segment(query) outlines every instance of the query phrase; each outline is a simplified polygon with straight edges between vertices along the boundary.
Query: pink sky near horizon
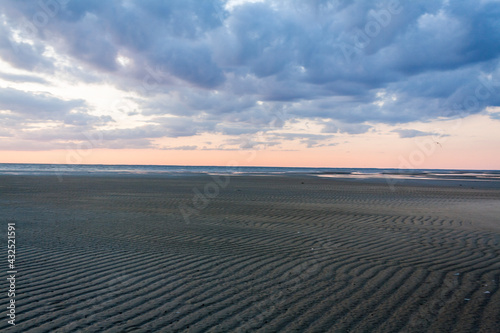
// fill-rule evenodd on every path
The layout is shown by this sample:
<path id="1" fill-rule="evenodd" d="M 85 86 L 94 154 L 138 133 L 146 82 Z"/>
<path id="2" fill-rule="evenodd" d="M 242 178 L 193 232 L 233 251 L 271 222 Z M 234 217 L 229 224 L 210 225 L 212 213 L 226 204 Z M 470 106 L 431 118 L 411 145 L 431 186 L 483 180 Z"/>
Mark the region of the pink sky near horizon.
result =
<path id="1" fill-rule="evenodd" d="M 16 151 L 0 151 L 0 163 L 29 163 L 52 164 L 113 164 L 136 165 L 160 165 L 225 166 L 229 165 L 242 166 L 306 167 L 355 168 L 391 168 L 414 169 L 473 169 L 500 170 L 500 156 L 495 148 L 491 147 L 487 148 L 472 147 L 467 153 L 463 150 L 442 148 L 436 145 L 435 150 L 431 152 L 431 142 L 422 148 L 416 145 L 400 153 L 395 151 L 383 153 L 376 151 L 338 151 L 315 149 L 300 151 L 247 150 L 237 151 L 219 151 L 215 150 L 197 151 L 137 149 L 110 149 L 74 150 L 32 151 L 28 152 Z"/>
<path id="2" fill-rule="evenodd" d="M 375 158 L 369 161 L 359 156 L 333 154 L 325 159 L 326 152 L 284 152 L 262 151 L 258 152 L 255 158 L 251 159 L 251 153 L 241 155 L 234 152 L 222 151 L 209 151 L 199 152 L 195 155 L 182 151 L 169 152 L 150 150 L 119 150 L 97 149 L 91 154 L 94 156 L 86 158 L 80 163 L 64 163 L 64 157 L 73 153 L 65 151 L 35 152 L 23 152 L 1 151 L 0 163 L 45 164 L 94 164 L 127 165 L 177 165 L 200 166 L 257 166 L 280 167 L 315 167 L 338 168 L 392 168 L 415 169 L 466 169 L 499 170 L 500 156 L 494 160 L 480 159 L 480 153 L 465 158 L 459 156 L 443 161 L 439 159 L 410 168 L 402 161 L 409 161 L 409 156 L 401 155 L 404 160 L 399 159 L 399 155 L 389 159 Z"/>
<path id="3" fill-rule="evenodd" d="M 500 142 L 498 131 L 500 120 L 492 120 L 485 114 L 469 116 L 463 119 L 443 121 L 433 124 L 431 128 L 438 128 L 450 134 L 440 137 L 431 137 L 427 136 L 403 139 L 394 133 L 388 135 L 384 128 L 369 134 L 338 137 L 339 142 L 346 142 L 330 147 L 306 148 L 300 145 L 289 145 L 287 150 L 278 150 L 265 146 L 244 150 L 169 150 L 147 149 L 101 149 L 83 145 L 79 148 L 43 151 L 0 151 L 0 163 L 86 164 L 164 165 L 196 165 L 225 166 L 229 165 L 248 166 L 359 168 L 448 169 L 473 169 L 500 170 L 500 155 L 498 149 Z"/>

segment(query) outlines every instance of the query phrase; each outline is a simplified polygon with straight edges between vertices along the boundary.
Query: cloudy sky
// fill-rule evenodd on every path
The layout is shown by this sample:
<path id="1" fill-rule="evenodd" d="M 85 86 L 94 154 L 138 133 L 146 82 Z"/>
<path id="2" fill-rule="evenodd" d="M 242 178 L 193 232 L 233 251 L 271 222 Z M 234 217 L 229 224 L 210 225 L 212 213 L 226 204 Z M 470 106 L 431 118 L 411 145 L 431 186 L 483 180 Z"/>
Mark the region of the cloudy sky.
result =
<path id="1" fill-rule="evenodd" d="M 190 165 L 256 165 L 354 167 L 451 168 L 500 169 L 500 2 L 491 0 L 368 1 L 330 0 L 146 0 L 47 0 L 33 1 L 1 0 L 0 5 L 0 162 L 165 164 Z"/>

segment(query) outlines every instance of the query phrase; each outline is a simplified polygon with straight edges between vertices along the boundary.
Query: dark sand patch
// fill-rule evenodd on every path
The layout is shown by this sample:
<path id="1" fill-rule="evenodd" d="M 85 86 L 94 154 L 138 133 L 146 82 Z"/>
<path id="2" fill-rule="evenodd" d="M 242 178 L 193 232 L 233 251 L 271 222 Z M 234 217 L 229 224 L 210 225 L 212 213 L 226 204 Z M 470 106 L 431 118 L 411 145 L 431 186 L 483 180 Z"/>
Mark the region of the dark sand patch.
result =
<path id="1" fill-rule="evenodd" d="M 65 177 L 62 183 L 55 177 L 0 176 L 0 217 L 5 231 L 7 221 L 16 221 L 18 279 L 16 300 L 18 319 L 13 332 L 173 332 L 177 331 L 204 332 L 258 331 L 267 332 L 496 332 L 500 326 L 500 259 L 500 188 L 466 188 L 399 184 L 394 192 L 384 183 L 347 182 L 333 179 L 305 177 L 232 177 L 227 185 L 186 223 L 179 210 L 179 205 L 193 206 L 193 187 L 202 190 L 212 179 L 207 176 L 175 177 Z M 0 323 L 0 329 L 8 328 L 6 316 Z"/>

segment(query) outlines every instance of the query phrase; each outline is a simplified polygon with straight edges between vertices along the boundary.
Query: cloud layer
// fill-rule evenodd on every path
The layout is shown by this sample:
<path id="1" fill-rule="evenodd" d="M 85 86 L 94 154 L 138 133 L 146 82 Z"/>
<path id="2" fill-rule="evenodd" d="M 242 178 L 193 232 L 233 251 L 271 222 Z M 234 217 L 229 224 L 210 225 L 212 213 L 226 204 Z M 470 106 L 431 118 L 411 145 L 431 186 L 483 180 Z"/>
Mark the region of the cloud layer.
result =
<path id="1" fill-rule="evenodd" d="M 371 130 L 375 124 L 399 125 L 416 121 L 429 121 L 478 113 L 491 106 L 500 106 L 500 2 L 484 0 L 399 2 L 395 0 L 363 1 L 333 0 L 275 0 L 256 2 L 199 1 L 195 0 L 108 1 L 44 0 L 37 2 L 7 0 L 2 3 L 0 27 L 0 58 L 12 66 L 33 74 L 16 74 L 0 73 L 0 78 L 8 82 L 28 82 L 42 84 L 56 80 L 89 84 L 106 84 L 135 96 L 132 105 L 126 107 L 131 118 L 127 126 L 112 126 L 120 122 L 108 115 L 94 112 L 91 100 L 57 97 L 43 91 L 0 88 L 0 114 L 4 135 L 18 137 L 21 146 L 34 137 L 54 142 L 77 140 L 83 131 L 103 133 L 104 146 L 115 148 L 152 147 L 154 139 L 186 137 L 207 133 L 227 137 L 227 144 L 247 148 L 263 142 L 254 138 L 238 144 L 233 136 L 259 134 L 269 147 L 288 140 L 298 140 L 308 147 L 314 147 L 335 135 L 358 135 Z M 319 128 L 301 133 L 283 133 L 287 124 L 313 121 Z M 401 138 L 425 134 L 399 130 Z M 51 128 L 32 129 L 41 122 L 51 122 Z M 134 125 L 133 115 L 143 117 L 141 122 Z M 194 149 L 194 145 L 186 144 L 178 148 Z"/>

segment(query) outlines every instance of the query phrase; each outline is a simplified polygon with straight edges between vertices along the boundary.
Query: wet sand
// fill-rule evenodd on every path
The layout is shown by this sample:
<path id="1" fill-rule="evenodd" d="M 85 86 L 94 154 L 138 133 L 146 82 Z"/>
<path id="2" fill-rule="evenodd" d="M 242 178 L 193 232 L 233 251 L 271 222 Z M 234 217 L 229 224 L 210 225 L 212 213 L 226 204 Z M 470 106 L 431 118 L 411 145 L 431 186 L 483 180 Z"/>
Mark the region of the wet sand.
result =
<path id="1" fill-rule="evenodd" d="M 6 244 L 7 222 L 16 222 L 17 267 L 16 326 L 7 330 L 13 332 L 326 332 L 497 332 L 500 325 L 500 187 L 487 183 L 442 184 L 427 182 L 399 182 L 393 189 L 384 182 L 354 181 L 314 177 L 240 176 L 212 178 L 207 175 L 173 177 L 64 177 L 61 183 L 56 177 L 0 176 L 0 218 L 4 231 L 1 244 Z M 7 304 L 7 284 L 2 277 L 2 304 Z M 0 322 L 0 331 L 10 326 L 5 316 Z"/>

